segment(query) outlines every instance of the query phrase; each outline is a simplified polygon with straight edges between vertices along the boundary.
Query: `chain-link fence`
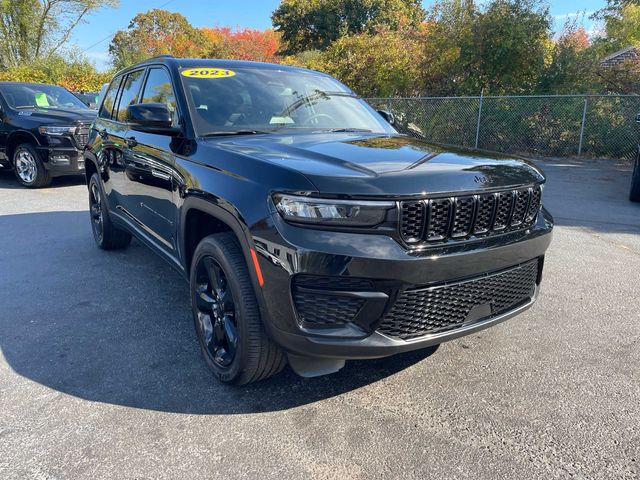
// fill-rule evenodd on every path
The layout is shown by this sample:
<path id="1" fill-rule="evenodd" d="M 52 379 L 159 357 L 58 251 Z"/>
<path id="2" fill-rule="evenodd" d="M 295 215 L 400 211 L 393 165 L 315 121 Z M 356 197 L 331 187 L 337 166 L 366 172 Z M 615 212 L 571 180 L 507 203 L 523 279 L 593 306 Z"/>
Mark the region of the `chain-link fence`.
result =
<path id="1" fill-rule="evenodd" d="M 631 158 L 636 151 L 640 138 L 640 129 L 635 121 L 636 114 L 640 112 L 640 96 L 584 95 L 561 95 L 563 96 L 453 97 L 374 98 L 367 101 L 376 108 L 391 111 L 395 116 L 397 128 L 402 132 L 440 144 L 527 155 L 548 156 L 593 157 L 622 159 Z"/>

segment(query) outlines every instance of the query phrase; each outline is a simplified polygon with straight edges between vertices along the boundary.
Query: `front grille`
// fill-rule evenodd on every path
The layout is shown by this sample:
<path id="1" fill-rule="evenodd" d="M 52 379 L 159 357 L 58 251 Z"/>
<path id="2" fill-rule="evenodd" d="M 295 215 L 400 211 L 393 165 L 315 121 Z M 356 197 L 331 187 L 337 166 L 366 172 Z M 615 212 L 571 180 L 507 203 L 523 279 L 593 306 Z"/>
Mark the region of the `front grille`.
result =
<path id="1" fill-rule="evenodd" d="M 511 310 L 531 299 L 534 294 L 538 275 L 539 263 L 537 259 L 513 268 L 456 283 L 404 291 L 400 295 L 391 310 L 383 319 L 377 330 L 383 334 L 405 340 L 454 329 L 466 324 L 474 323 Z"/>
<path id="2" fill-rule="evenodd" d="M 73 136 L 74 141 L 78 149 L 83 149 L 86 144 L 87 144 L 89 135 L 89 128 L 85 125 L 80 124 L 76 129 L 76 131 Z"/>
<path id="3" fill-rule="evenodd" d="M 541 204 L 541 186 L 494 193 L 401 202 L 401 210 L 399 230 L 402 240 L 410 246 L 417 246 L 425 242 L 431 243 L 444 242 L 450 240 L 464 240 L 474 236 L 511 231 L 530 227 L 534 223 Z"/>
<path id="4" fill-rule="evenodd" d="M 323 326 L 327 327 L 343 325 L 354 320 L 366 301 L 361 298 L 340 295 L 340 291 L 357 291 L 370 290 L 374 287 L 371 280 L 353 277 L 336 277 L 301 274 L 295 277 L 292 288 L 294 303 L 300 321 L 308 326 Z M 329 293 L 329 291 L 338 293 Z"/>

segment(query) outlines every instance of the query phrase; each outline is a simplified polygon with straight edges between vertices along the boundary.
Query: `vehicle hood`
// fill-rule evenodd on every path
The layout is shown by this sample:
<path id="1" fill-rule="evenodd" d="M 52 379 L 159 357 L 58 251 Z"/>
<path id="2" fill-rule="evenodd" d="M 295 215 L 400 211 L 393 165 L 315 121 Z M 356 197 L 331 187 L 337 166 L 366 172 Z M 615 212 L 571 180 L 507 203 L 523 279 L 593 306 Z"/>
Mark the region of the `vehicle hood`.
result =
<path id="1" fill-rule="evenodd" d="M 513 187 L 543 182 L 545 177 L 534 165 L 524 160 L 495 154 L 487 155 L 476 151 L 445 148 L 403 135 L 332 133 L 311 133 L 288 135 L 272 134 L 226 138 L 211 138 L 206 141 L 215 143 L 217 148 L 249 156 L 300 172 L 310 180 L 321 193 L 343 195 L 384 195 L 407 196 Z"/>
<path id="2" fill-rule="evenodd" d="M 92 123 L 95 119 L 98 113 L 94 110 L 89 109 L 83 110 L 76 110 L 41 108 L 36 108 L 32 109 L 21 109 L 17 111 L 16 116 L 30 123 L 37 123 L 40 125 L 48 124 L 55 125 L 67 125 L 79 122 L 86 123 Z"/>

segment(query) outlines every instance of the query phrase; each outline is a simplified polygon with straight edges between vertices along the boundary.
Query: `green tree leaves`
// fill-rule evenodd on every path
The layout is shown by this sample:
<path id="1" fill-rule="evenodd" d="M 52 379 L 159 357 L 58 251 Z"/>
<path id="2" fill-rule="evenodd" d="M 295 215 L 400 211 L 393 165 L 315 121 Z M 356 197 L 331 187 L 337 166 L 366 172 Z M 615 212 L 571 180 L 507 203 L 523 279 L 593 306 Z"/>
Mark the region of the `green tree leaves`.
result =
<path id="1" fill-rule="evenodd" d="M 272 22 L 277 31 L 281 32 L 286 46 L 285 54 L 294 54 L 308 50 L 324 50 L 334 41 L 349 34 L 372 33 L 379 27 L 383 26 L 395 31 L 402 25 L 417 26 L 424 18 L 424 11 L 419 0 L 283 0 L 272 16 Z"/>
<path id="2" fill-rule="evenodd" d="M 119 0 L 0 0 L 0 68 L 11 68 L 40 59 L 56 52 L 66 44 L 74 28 L 85 19 L 86 15 L 102 6 L 116 6 Z"/>

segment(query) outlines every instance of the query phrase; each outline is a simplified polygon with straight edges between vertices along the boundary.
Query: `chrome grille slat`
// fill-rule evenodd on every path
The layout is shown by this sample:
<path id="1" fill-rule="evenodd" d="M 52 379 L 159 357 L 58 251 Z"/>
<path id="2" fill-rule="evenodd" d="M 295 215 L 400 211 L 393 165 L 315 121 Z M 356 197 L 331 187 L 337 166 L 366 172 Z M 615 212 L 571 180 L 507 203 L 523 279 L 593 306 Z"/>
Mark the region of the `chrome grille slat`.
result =
<path id="1" fill-rule="evenodd" d="M 450 241 L 460 241 L 475 236 L 497 234 L 530 227 L 534 223 L 541 206 L 541 185 L 530 188 L 521 188 L 486 194 L 466 195 L 400 202 L 400 213 L 399 230 L 402 240 L 412 247 L 426 244 Z"/>
<path id="2" fill-rule="evenodd" d="M 76 145 L 79 149 L 83 149 L 88 141 L 89 133 L 89 127 L 83 124 L 79 124 L 77 128 L 75 133 L 73 134 L 73 138 Z"/>

